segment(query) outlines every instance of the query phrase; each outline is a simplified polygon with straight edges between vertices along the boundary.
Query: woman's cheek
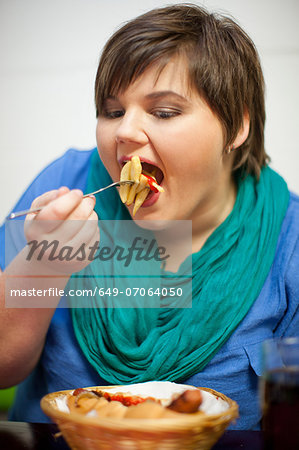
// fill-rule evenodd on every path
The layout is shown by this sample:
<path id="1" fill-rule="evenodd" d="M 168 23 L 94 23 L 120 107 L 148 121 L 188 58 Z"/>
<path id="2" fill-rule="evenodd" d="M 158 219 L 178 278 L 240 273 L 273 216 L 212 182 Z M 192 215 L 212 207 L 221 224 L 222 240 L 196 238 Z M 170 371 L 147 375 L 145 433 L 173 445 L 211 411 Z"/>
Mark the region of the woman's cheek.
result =
<path id="1" fill-rule="evenodd" d="M 97 147 L 99 156 L 106 169 L 109 173 L 113 181 L 117 181 L 119 178 L 119 167 L 117 161 L 117 159 L 115 153 L 109 144 L 109 140 L 108 142 L 103 135 L 99 136 L 97 131 Z"/>
<path id="2" fill-rule="evenodd" d="M 101 159 L 104 160 L 109 154 L 111 157 L 111 153 L 115 150 L 115 138 L 113 138 L 113 134 L 111 129 L 112 128 L 107 125 L 99 123 L 96 130 L 96 134 L 97 146 Z"/>

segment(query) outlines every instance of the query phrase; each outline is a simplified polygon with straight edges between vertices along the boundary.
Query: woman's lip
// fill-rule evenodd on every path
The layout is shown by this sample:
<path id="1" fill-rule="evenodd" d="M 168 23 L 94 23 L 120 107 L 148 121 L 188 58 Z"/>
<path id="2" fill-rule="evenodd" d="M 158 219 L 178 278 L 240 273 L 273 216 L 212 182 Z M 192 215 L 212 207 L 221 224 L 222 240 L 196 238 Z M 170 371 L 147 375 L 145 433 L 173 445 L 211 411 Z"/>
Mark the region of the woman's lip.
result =
<path id="1" fill-rule="evenodd" d="M 131 160 L 134 155 L 130 156 L 124 156 L 120 157 L 118 161 L 121 166 L 127 162 Z M 146 158 L 144 158 L 139 156 L 141 163 L 143 162 L 146 163 L 150 164 L 154 166 L 159 167 L 156 163 Z"/>
<path id="2" fill-rule="evenodd" d="M 156 192 L 152 191 L 150 193 L 150 197 L 144 201 L 145 202 L 141 205 L 140 209 L 149 207 L 153 205 L 157 202 L 159 198 L 161 193 L 160 192 Z M 133 207 L 135 205 L 131 205 L 133 209 Z"/>
<path id="3" fill-rule="evenodd" d="M 151 206 L 158 201 L 160 194 L 160 192 L 153 192 L 149 199 L 146 199 L 142 205 L 141 204 L 141 208 L 144 207 L 149 207 Z"/>

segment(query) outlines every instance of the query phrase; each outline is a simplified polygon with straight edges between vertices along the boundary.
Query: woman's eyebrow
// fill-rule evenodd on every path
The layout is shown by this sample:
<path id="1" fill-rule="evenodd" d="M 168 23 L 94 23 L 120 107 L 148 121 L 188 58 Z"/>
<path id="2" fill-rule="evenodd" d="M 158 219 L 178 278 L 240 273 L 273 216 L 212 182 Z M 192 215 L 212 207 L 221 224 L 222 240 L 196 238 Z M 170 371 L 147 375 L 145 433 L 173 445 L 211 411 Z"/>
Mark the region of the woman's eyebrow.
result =
<path id="1" fill-rule="evenodd" d="M 107 96 L 104 100 L 104 102 L 109 101 L 116 101 L 118 100 L 116 96 L 112 95 Z"/>
<path id="2" fill-rule="evenodd" d="M 166 98 L 170 100 L 179 101 L 187 105 L 190 105 L 190 101 L 185 97 L 171 90 L 166 90 L 162 91 L 156 91 L 145 95 L 145 99 L 148 100 L 158 100 Z M 119 102 L 119 100 L 117 96 L 113 95 L 110 95 L 105 98 L 103 105 L 107 105 L 107 103 L 112 102 Z"/>
<path id="3" fill-rule="evenodd" d="M 167 91 L 157 91 L 146 95 L 145 98 L 150 100 L 153 99 L 162 99 L 166 97 L 171 97 L 177 100 L 182 101 L 189 104 L 190 103 L 187 98 L 175 92 L 170 90 L 165 90 Z"/>

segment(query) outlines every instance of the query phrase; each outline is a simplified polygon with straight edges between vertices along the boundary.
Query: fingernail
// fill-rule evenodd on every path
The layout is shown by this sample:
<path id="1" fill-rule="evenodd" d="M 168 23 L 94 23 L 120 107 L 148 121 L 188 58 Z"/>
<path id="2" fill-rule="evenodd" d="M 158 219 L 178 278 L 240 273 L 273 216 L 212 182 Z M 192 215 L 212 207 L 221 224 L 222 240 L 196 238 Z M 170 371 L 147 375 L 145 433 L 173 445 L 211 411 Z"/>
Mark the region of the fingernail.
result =
<path id="1" fill-rule="evenodd" d="M 95 196 L 91 194 L 91 195 L 86 196 L 86 198 L 91 198 L 94 202 L 94 206 L 96 203 L 96 197 Z"/>
<path id="2" fill-rule="evenodd" d="M 82 190 L 78 189 L 73 189 L 72 192 L 73 192 L 80 197 L 84 196 L 83 195 L 83 194 Z"/>
<path id="3" fill-rule="evenodd" d="M 58 194 L 65 193 L 67 193 L 69 190 L 69 188 L 65 186 L 61 186 L 58 190 Z"/>

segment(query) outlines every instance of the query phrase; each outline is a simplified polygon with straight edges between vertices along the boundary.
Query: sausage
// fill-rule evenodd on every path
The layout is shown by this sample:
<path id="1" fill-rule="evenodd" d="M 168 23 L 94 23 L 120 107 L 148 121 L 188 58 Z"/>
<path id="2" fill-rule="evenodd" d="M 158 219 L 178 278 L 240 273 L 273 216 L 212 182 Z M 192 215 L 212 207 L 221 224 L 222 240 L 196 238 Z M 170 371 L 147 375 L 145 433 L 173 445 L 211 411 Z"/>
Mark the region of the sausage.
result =
<path id="1" fill-rule="evenodd" d="M 197 412 L 199 407 L 202 402 L 202 393 L 198 388 L 193 390 L 187 390 L 185 391 L 171 402 L 167 407 L 169 409 L 176 412 L 183 413 L 193 413 Z"/>

